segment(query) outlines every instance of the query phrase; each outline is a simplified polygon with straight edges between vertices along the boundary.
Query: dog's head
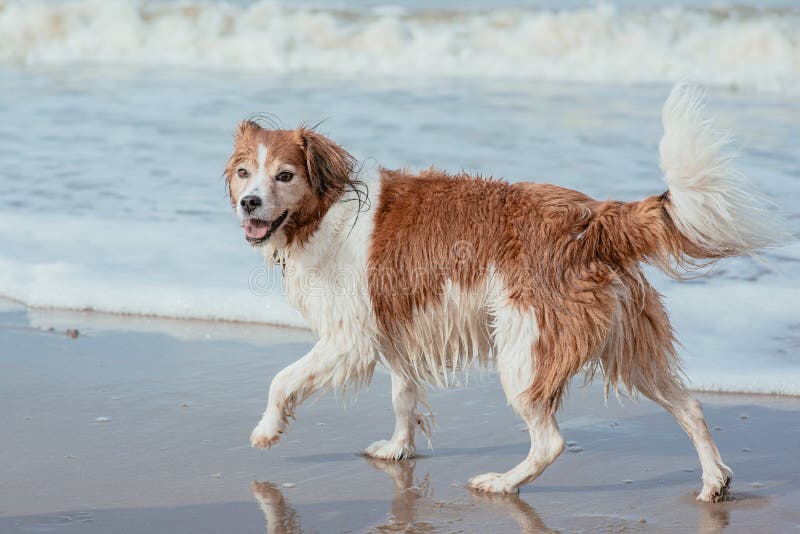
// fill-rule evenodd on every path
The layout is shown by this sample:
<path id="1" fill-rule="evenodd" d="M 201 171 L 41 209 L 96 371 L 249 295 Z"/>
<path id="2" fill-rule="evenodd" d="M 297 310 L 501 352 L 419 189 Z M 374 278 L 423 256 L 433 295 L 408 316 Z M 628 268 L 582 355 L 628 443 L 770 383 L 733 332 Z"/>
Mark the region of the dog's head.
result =
<path id="1" fill-rule="evenodd" d="M 301 127 L 295 130 L 269 130 L 252 121 L 246 121 L 239 124 L 235 137 L 235 147 L 226 167 L 225 174 L 232 205 L 244 229 L 247 241 L 253 246 L 260 246 L 270 242 L 275 248 L 306 240 L 315 231 L 331 204 L 338 200 L 354 179 L 355 159 L 341 147 L 309 128 Z"/>

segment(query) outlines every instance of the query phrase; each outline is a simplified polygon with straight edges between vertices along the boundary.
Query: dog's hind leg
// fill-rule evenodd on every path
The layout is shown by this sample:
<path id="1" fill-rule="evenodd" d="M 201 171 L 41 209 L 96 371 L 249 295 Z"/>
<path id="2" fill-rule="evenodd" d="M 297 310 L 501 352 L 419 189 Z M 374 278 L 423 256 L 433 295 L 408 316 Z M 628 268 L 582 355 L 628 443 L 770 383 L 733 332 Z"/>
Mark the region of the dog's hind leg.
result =
<path id="1" fill-rule="evenodd" d="M 497 357 L 496 365 L 501 383 L 509 403 L 527 424 L 531 441 L 530 451 L 524 461 L 505 473 L 487 473 L 473 477 L 470 481 L 471 488 L 491 493 L 517 493 L 519 487 L 531 482 L 549 466 L 563 451 L 565 444 L 552 413 L 548 413 L 543 406 L 532 403 L 525 393 L 534 380 L 535 370 L 534 350 L 539 334 L 534 312 L 523 312 L 507 304 L 495 307 L 495 321 L 494 338 Z"/>
<path id="2" fill-rule="evenodd" d="M 677 384 L 657 394 L 646 391 L 642 392 L 670 412 L 689 436 L 695 446 L 702 468 L 702 474 L 703 488 L 696 499 L 707 502 L 719 502 L 725 499 L 732 476 L 732 470 L 723 463 L 719 452 L 707 425 L 700 403 L 689 395 L 682 385 Z"/>
<path id="3" fill-rule="evenodd" d="M 364 452 L 367 456 L 383 460 L 401 460 L 413 457 L 415 453 L 415 432 L 418 427 L 428 438 L 430 434 L 430 422 L 418 409 L 419 404 L 426 405 L 423 387 L 401 372 L 393 370 L 391 375 L 392 391 L 392 402 L 396 420 L 394 433 L 390 440 L 380 440 L 370 445 Z"/>
<path id="4" fill-rule="evenodd" d="M 603 362 L 605 367 L 622 373 L 623 381 L 663 407 L 672 414 L 691 439 L 696 449 L 702 468 L 703 487 L 697 499 L 708 502 L 718 502 L 724 499 L 733 473 L 723 462 L 706 423 L 700 403 L 690 396 L 679 377 L 677 354 L 674 349 L 674 338 L 667 313 L 656 292 L 646 281 L 629 279 L 626 283 L 633 297 L 622 302 L 634 307 L 622 312 L 630 319 L 621 323 L 626 331 L 622 337 L 627 341 L 618 356 L 622 363 L 618 365 L 612 361 Z"/>
<path id="5" fill-rule="evenodd" d="M 473 477 L 469 482 L 474 489 L 491 493 L 517 493 L 520 486 L 530 483 L 542 473 L 562 452 L 565 444 L 557 426 L 554 416 L 544 414 L 544 410 L 538 407 L 532 407 L 521 402 L 516 404 L 512 404 L 517 412 L 521 414 L 527 425 L 531 440 L 531 447 L 526 459 L 505 473 L 487 473 Z"/>

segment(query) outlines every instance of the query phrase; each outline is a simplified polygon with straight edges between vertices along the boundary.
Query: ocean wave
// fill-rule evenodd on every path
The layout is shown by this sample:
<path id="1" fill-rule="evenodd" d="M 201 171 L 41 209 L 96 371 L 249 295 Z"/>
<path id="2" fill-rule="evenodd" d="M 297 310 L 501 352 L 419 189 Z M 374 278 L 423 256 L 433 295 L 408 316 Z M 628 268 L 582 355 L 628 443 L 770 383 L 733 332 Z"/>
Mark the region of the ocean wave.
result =
<path id="1" fill-rule="evenodd" d="M 240 69 L 273 76 L 298 73 L 320 73 L 350 76 L 386 76 L 411 80 L 442 76 L 623 83 L 658 82 L 687 77 L 709 84 L 779 92 L 795 92 L 800 78 L 800 10 L 733 8 L 697 9 L 683 7 L 619 8 L 610 5 L 564 10 L 509 8 L 489 10 L 407 10 L 400 8 L 369 9 L 301 7 L 263 1 L 247 4 L 200 2 L 165 3 L 152 0 L 82 0 L 56 3 L 46 0 L 0 1 L 0 61 L 27 64 L 57 64 L 90 63 Z"/>

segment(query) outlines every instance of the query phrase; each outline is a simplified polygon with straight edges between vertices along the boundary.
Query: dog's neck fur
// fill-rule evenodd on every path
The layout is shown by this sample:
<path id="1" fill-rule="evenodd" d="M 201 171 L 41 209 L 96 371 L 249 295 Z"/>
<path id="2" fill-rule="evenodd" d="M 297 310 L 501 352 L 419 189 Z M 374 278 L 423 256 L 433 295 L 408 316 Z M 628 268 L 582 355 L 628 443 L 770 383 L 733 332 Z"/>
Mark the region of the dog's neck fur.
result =
<path id="1" fill-rule="evenodd" d="M 329 261 L 329 251 L 341 245 L 347 234 L 356 222 L 357 206 L 354 199 L 350 202 L 350 194 L 346 193 L 339 200 L 331 203 L 317 224 L 317 228 L 303 240 L 293 240 L 288 242 L 283 236 L 270 242 L 262 248 L 262 252 L 268 264 L 276 264 L 282 266 L 302 266 L 306 268 L 318 267 L 323 260 Z"/>
<path id="2" fill-rule="evenodd" d="M 344 318 L 350 310 L 369 310 L 366 276 L 367 257 L 372 226 L 372 211 L 361 208 L 354 192 L 346 192 L 338 201 L 333 203 L 322 218 L 315 232 L 303 243 L 284 244 L 280 242 L 272 243 L 262 249 L 266 261 L 270 264 L 280 266 L 283 274 L 282 288 L 291 304 L 297 307 L 318 335 L 323 335 L 336 325 L 328 324 L 336 318 Z M 334 309 L 329 306 L 334 301 L 339 301 L 340 306 Z M 357 323 L 365 324 L 367 317 L 359 317 Z M 363 303 L 353 301 L 363 299 Z"/>

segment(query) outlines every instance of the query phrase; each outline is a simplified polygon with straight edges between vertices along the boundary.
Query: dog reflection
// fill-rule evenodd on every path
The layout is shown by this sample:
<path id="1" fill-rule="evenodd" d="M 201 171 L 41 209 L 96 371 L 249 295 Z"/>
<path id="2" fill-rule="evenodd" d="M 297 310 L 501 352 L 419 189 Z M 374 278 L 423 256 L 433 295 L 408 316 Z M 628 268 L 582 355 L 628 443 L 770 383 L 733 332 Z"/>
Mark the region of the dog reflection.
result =
<path id="1" fill-rule="evenodd" d="M 487 494 L 474 491 L 472 493 L 473 499 L 476 503 L 490 507 L 494 510 L 500 510 L 516 522 L 519 528 L 519 532 L 523 534 L 530 534 L 551 533 L 557 531 L 547 528 L 539 516 L 531 506 L 516 494 Z"/>
<path id="2" fill-rule="evenodd" d="M 374 468 L 388 475 L 393 482 L 393 493 L 389 520 L 386 524 L 376 527 L 375 531 L 424 532 L 431 532 L 431 523 L 418 520 L 418 507 L 425 503 L 425 499 L 430 493 L 430 478 L 427 473 L 422 481 L 415 482 L 414 475 L 416 464 L 415 460 L 410 460 L 399 462 L 377 460 L 369 457 L 365 457 L 366 462 Z M 423 499 L 422 503 L 418 502 Z"/>
<path id="3" fill-rule="evenodd" d="M 711 504 L 697 507 L 700 509 L 701 516 L 697 531 L 706 534 L 720 534 L 728 527 L 730 522 L 729 517 L 730 512 L 726 503 L 721 503 L 717 504 Z"/>
<path id="4" fill-rule="evenodd" d="M 516 495 L 496 495 L 472 492 L 472 503 L 439 502 L 433 501 L 429 474 L 425 475 L 421 480 L 415 480 L 416 461 L 410 460 L 399 462 L 377 460 L 365 456 L 365 461 L 373 468 L 386 474 L 392 482 L 392 498 L 388 521 L 369 530 L 376 532 L 394 532 L 421 533 L 435 531 L 441 526 L 450 525 L 457 530 L 457 524 L 467 515 L 474 515 L 483 511 L 506 514 L 517 523 L 520 532 L 526 534 L 548 533 L 553 531 L 547 528 L 531 506 Z M 302 532 L 299 515 L 286 499 L 277 486 L 269 482 L 254 482 L 252 486 L 254 495 L 265 516 L 267 534 L 293 534 Z"/>
<path id="5" fill-rule="evenodd" d="M 296 511 L 288 503 L 280 490 L 273 484 L 269 482 L 253 482 L 252 487 L 253 493 L 265 517 L 267 527 L 266 532 L 269 534 L 293 534 L 302 532 L 299 522 L 299 517 Z"/>

